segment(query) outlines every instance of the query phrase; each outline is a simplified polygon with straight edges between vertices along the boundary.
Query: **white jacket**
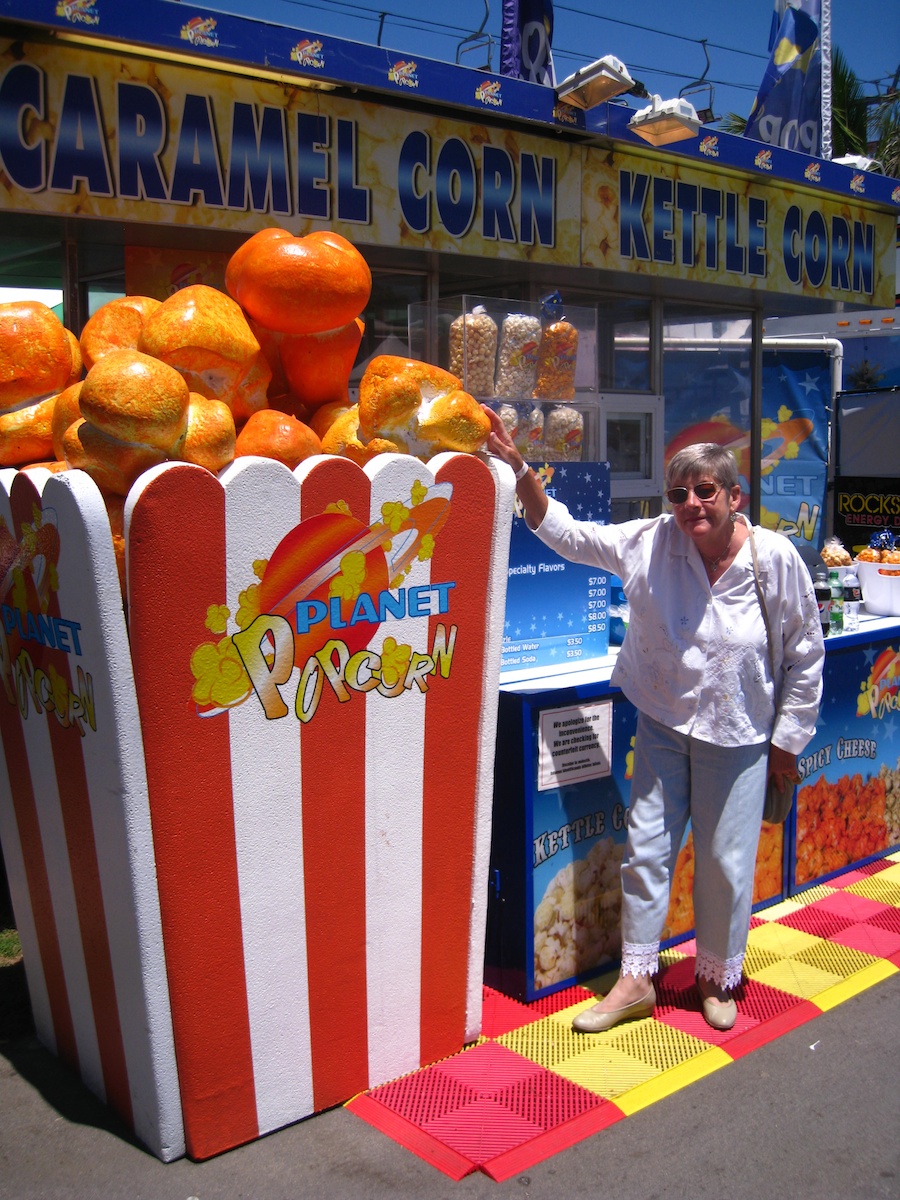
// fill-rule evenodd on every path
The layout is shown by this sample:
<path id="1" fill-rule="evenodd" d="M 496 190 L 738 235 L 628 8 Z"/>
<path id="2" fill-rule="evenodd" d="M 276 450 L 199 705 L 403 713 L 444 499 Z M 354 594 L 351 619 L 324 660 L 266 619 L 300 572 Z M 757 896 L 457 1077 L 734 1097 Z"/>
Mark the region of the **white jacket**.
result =
<path id="1" fill-rule="evenodd" d="M 788 752 L 799 754 L 813 735 L 820 702 L 825 651 L 812 579 L 804 562 L 787 536 L 754 527 L 761 581 L 773 636 L 774 680 L 769 667 L 766 634 L 754 581 L 749 538 L 722 577 L 711 587 L 699 551 L 670 515 L 607 526 L 574 520 L 562 503 L 548 497 L 549 508 L 536 535 L 563 558 L 601 568 L 620 577 L 630 609 L 628 629 L 611 678 L 637 708 L 670 728 L 720 745 L 744 745 L 769 740 Z"/>

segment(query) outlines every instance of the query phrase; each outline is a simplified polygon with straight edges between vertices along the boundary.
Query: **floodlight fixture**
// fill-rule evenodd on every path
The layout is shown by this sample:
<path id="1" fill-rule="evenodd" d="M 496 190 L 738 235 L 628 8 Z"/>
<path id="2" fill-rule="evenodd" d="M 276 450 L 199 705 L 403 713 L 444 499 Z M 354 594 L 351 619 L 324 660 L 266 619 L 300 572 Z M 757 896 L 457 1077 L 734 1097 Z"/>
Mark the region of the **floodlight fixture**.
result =
<path id="1" fill-rule="evenodd" d="M 630 90 L 635 83 L 624 64 L 613 55 L 607 55 L 586 67 L 580 69 L 560 83 L 556 89 L 557 99 L 561 102 L 587 111 L 603 102 Z"/>
<path id="2" fill-rule="evenodd" d="M 653 95 L 649 106 L 637 111 L 629 122 L 629 129 L 653 146 L 661 146 L 698 136 L 701 123 L 694 106 L 687 100 L 680 98 L 663 101 L 659 95 Z"/>
<path id="3" fill-rule="evenodd" d="M 833 162 L 859 170 L 875 173 L 883 174 L 883 165 L 878 160 L 861 155 L 849 155 L 832 159 Z"/>

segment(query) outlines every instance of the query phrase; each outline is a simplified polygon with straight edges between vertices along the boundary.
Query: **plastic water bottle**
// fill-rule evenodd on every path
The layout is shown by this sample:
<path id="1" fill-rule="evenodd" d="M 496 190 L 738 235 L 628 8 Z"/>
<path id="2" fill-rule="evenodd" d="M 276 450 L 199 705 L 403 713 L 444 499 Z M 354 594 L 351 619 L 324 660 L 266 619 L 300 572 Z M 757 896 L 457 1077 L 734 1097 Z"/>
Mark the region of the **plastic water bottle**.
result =
<path id="1" fill-rule="evenodd" d="M 830 611 L 830 635 L 841 634 L 843 630 L 843 589 L 841 584 L 839 571 L 833 567 L 829 572 L 829 581 L 831 594 Z"/>
<path id="2" fill-rule="evenodd" d="M 843 584 L 843 628 L 845 632 L 856 632 L 859 628 L 859 606 L 861 598 L 860 582 L 853 567 L 844 575 Z"/>
<path id="3" fill-rule="evenodd" d="M 817 569 L 814 581 L 815 593 L 819 614 L 823 637 L 828 637 L 830 628 L 830 616 L 831 590 L 824 566 Z"/>

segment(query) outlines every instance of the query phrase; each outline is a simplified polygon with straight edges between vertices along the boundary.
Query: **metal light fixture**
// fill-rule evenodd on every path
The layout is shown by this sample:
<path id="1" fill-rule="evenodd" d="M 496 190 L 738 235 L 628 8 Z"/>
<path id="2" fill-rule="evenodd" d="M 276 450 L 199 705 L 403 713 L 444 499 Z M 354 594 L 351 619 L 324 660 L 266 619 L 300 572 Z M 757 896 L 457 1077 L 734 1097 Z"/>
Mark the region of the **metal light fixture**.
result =
<path id="1" fill-rule="evenodd" d="M 848 155 L 841 157 L 832 159 L 833 162 L 853 168 L 857 170 L 866 171 L 873 173 L 883 174 L 883 166 L 878 160 L 861 155 Z"/>
<path id="2" fill-rule="evenodd" d="M 681 98 L 663 101 L 659 95 L 653 95 L 649 106 L 637 111 L 629 122 L 629 129 L 652 145 L 661 146 L 698 136 L 701 125 L 697 112 L 690 102 Z"/>
<path id="3" fill-rule="evenodd" d="M 586 111 L 611 98 L 630 90 L 635 83 L 624 64 L 613 55 L 608 55 L 581 69 L 561 82 L 556 88 L 557 100 Z"/>

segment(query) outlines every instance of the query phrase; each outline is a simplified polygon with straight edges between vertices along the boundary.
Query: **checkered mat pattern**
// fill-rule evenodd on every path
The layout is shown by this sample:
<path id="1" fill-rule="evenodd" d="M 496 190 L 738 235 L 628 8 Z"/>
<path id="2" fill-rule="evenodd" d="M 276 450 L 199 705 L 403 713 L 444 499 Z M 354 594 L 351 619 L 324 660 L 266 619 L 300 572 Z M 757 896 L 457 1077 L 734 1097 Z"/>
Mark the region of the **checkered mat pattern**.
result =
<path id="1" fill-rule="evenodd" d="M 752 920 L 743 984 L 735 994 L 739 1016 L 732 1031 L 716 1032 L 704 1022 L 694 984 L 695 944 L 687 941 L 663 953 L 656 985 L 658 1001 L 654 1017 L 620 1024 L 604 1034 L 582 1035 L 571 1030 L 572 1016 L 595 1003 L 595 992 L 604 992 L 615 977 L 607 976 L 525 1005 L 485 987 L 482 1038 L 457 1055 L 354 1098 L 347 1108 L 457 1181 L 477 1170 L 500 1182 L 703 1077 L 877 983 L 900 970 L 900 853 L 894 853 L 758 913 Z"/>

